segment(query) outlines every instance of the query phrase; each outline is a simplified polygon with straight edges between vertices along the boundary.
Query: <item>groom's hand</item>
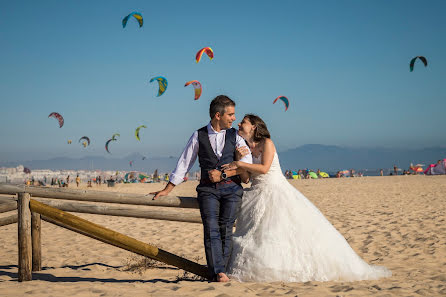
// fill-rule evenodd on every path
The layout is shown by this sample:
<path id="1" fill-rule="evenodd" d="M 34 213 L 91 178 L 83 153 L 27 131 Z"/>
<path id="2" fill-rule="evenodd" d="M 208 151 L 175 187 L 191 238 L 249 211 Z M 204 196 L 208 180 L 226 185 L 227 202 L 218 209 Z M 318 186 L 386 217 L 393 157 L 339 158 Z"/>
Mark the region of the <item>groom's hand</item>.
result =
<path id="1" fill-rule="evenodd" d="M 155 200 L 162 196 L 167 196 L 175 186 L 175 185 L 170 182 L 169 182 L 164 189 L 160 191 L 148 193 L 151 195 L 153 195 L 155 196 L 151 199 L 154 200 Z"/>
<path id="2" fill-rule="evenodd" d="M 209 171 L 208 172 L 210 181 L 213 183 L 216 183 L 221 181 L 221 171 L 217 170 L 218 169 L 214 169 Z"/>
<path id="3" fill-rule="evenodd" d="M 153 200 L 157 200 L 156 199 L 162 196 L 167 196 L 168 194 L 169 193 L 164 190 L 160 190 L 162 191 L 152 192 L 148 194 L 153 195 L 155 196 L 151 199 Z"/>

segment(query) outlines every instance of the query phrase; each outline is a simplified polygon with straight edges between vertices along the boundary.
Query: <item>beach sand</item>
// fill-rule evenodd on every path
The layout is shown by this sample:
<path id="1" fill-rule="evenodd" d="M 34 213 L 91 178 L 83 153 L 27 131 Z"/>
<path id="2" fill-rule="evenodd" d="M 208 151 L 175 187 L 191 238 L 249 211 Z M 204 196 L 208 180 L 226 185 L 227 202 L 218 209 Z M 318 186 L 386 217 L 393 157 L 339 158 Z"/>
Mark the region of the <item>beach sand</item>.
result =
<path id="1" fill-rule="evenodd" d="M 129 267 L 143 259 L 131 253 L 42 221 L 42 271 L 33 273 L 33 281 L 18 283 L 17 278 L 17 224 L 0 227 L 0 296 L 221 296 L 419 296 L 446 296 L 446 176 L 394 176 L 292 181 L 290 182 L 315 204 L 335 227 L 341 232 L 356 252 L 368 263 L 386 266 L 393 272 L 392 277 L 378 280 L 353 282 L 259 283 L 241 283 L 234 281 L 227 283 L 213 283 L 195 280 L 191 274 L 184 276 L 184 271 L 156 263 L 140 271 L 129 271 Z M 145 242 L 154 244 L 168 251 L 205 264 L 201 224 L 95 215 L 77 214 L 81 217 Z M 154 184 L 123 184 L 110 188 L 93 185 L 93 190 L 115 191 L 133 193 L 146 193 L 163 188 L 164 183 Z M 195 196 L 196 182 L 188 181 L 175 188 L 172 195 Z M 0 213 L 0 218 L 13 213 Z M 198 210 L 183 210 L 176 211 L 198 212 Z"/>

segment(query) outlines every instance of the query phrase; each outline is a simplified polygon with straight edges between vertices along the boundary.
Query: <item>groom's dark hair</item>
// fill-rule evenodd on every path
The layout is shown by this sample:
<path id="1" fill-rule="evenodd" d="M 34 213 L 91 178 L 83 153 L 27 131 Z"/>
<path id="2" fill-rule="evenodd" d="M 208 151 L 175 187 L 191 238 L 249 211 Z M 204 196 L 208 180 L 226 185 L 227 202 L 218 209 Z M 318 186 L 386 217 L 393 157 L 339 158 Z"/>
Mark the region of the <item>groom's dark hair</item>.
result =
<path id="1" fill-rule="evenodd" d="M 218 111 L 220 113 L 220 115 L 224 115 L 226 107 L 230 106 L 234 106 L 235 108 L 235 102 L 228 97 L 224 95 L 219 95 L 213 99 L 210 105 L 209 112 L 211 119 L 212 119 Z"/>

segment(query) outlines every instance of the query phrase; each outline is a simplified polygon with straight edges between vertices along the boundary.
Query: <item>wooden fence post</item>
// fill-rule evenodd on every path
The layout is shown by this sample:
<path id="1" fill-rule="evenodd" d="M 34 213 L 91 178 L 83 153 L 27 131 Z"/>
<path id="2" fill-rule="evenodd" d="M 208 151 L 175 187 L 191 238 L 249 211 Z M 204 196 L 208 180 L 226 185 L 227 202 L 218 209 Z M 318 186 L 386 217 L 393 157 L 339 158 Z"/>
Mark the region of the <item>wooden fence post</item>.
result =
<path id="1" fill-rule="evenodd" d="M 35 200 L 31 200 L 30 207 L 33 212 L 39 213 L 43 216 L 62 224 L 62 226 L 68 226 L 70 230 L 83 234 L 107 243 L 156 260 L 182 269 L 203 277 L 208 277 L 207 267 L 180 257 L 158 248 L 157 247 L 140 241 L 125 235 L 101 226 L 93 223 L 81 218 L 41 203 Z"/>
<path id="2" fill-rule="evenodd" d="M 29 193 L 18 193 L 18 278 L 19 282 L 24 281 L 28 281 L 32 280 L 32 251 L 31 228 L 30 197 Z"/>
<path id="3" fill-rule="evenodd" d="M 42 266 L 41 261 L 42 263 L 41 256 L 41 218 L 40 214 L 33 212 L 31 214 L 31 224 L 32 228 L 31 232 L 32 238 L 32 271 L 40 271 Z"/>

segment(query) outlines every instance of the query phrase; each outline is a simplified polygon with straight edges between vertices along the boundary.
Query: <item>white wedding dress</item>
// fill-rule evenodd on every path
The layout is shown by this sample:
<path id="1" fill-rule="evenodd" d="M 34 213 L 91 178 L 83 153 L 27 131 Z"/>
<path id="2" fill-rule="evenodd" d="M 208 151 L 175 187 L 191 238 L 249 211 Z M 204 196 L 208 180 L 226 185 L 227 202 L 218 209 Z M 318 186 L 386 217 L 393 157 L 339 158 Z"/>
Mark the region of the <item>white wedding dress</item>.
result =
<path id="1" fill-rule="evenodd" d="M 240 281 L 249 282 L 269 282 L 276 281 L 295 282 L 318 281 L 351 281 L 373 279 L 390 276 L 391 272 L 385 267 L 369 265 L 357 255 L 344 238 L 309 200 L 289 183 L 283 175 L 276 152 L 270 170 L 265 174 L 252 174 L 252 186 L 244 192 L 241 209 L 237 221 L 233 241 L 233 250 L 228 269 L 230 277 Z M 261 163 L 261 158 L 253 158 L 253 163 Z"/>

